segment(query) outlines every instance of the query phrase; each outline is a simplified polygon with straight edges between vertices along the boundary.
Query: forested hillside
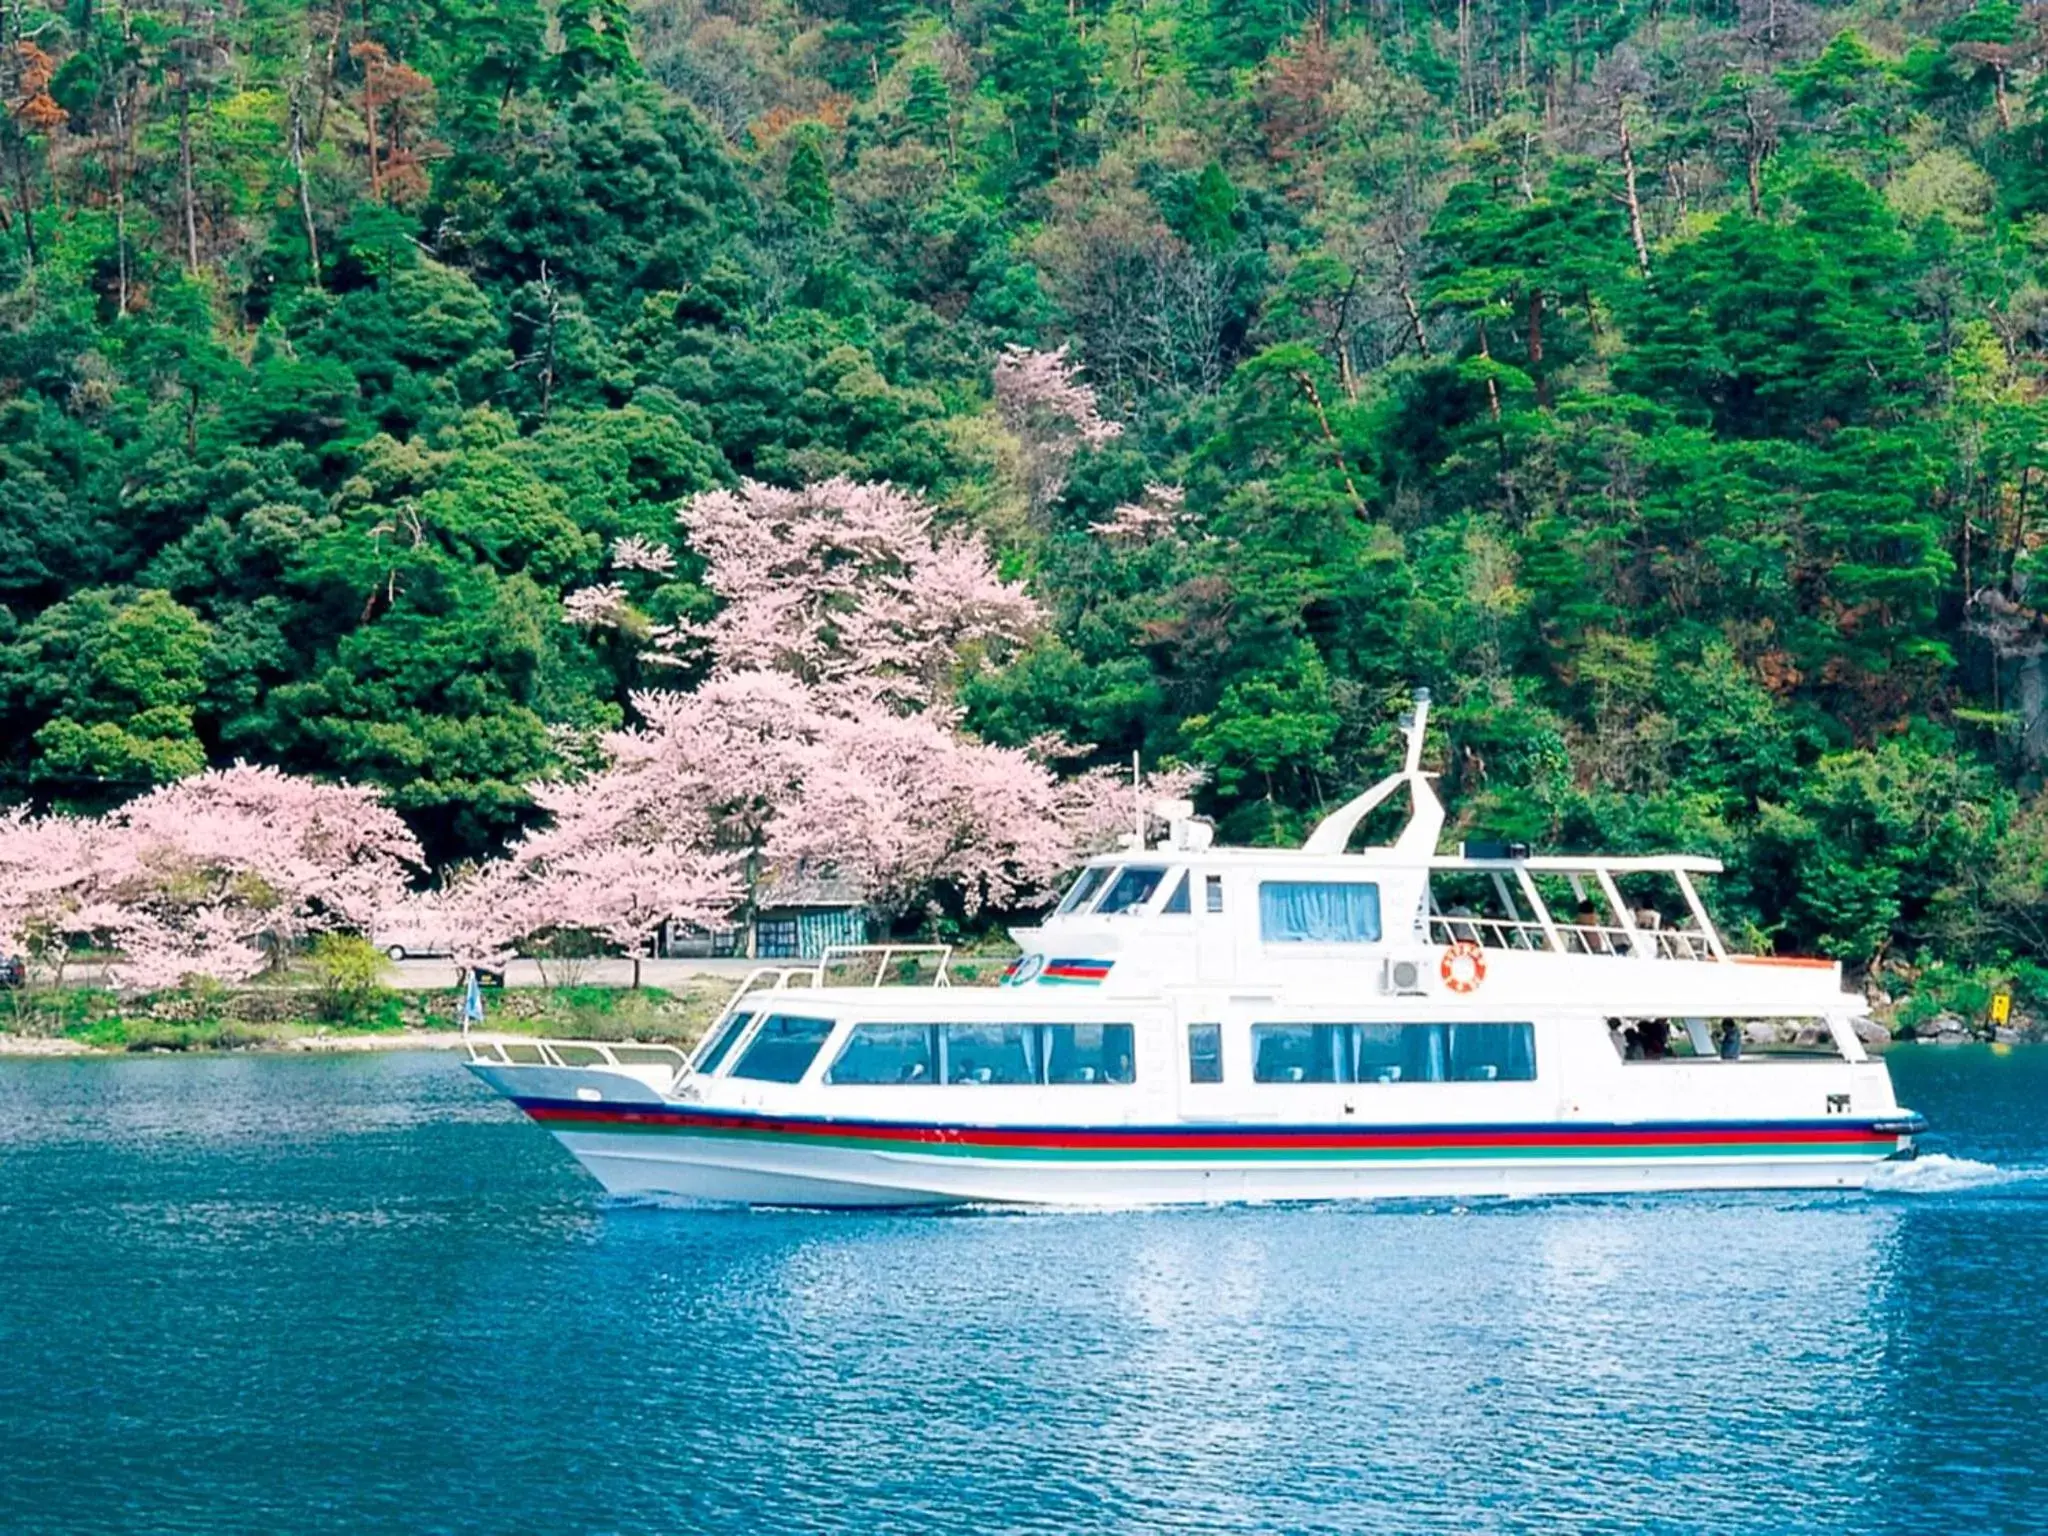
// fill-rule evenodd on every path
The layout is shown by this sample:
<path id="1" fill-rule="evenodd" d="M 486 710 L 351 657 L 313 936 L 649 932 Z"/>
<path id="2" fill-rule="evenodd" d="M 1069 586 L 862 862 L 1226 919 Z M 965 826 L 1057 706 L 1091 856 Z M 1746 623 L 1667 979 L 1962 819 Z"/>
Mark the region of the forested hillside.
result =
<path id="1" fill-rule="evenodd" d="M 645 636 L 716 611 L 675 510 L 714 487 L 887 480 L 929 499 L 945 527 L 979 532 L 1052 617 L 1020 654 L 954 681 L 970 729 L 999 746 L 1065 737 L 1091 761 L 1193 764 L 1228 838 L 1284 840 L 1389 763 L 1393 701 L 1423 682 L 1442 705 L 1444 789 L 1462 825 L 1558 848 L 1676 846 L 1729 860 L 1718 900 L 1750 945 L 2029 971 L 2048 945 L 2048 683 L 2041 561 L 2048 461 L 2048 7 L 2003 3 L 1507 0 L 646 0 L 447 0 L 21 4 L 0 13 L 0 797 L 90 811 L 235 758 L 382 787 L 440 862 L 483 855 L 533 819 L 531 783 L 578 769 L 640 688 L 693 682 L 645 659 Z M 1025 394 L 1093 386 L 1062 436 L 995 398 L 1006 347 Z M 618 585 L 612 550 L 634 537 L 679 549 Z"/>

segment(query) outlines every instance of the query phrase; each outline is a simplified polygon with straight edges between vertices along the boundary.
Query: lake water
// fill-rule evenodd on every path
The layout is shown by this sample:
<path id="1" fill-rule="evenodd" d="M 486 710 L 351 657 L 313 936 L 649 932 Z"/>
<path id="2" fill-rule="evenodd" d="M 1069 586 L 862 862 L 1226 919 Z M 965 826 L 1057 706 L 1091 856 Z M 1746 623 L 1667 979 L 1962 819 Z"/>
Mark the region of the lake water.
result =
<path id="1" fill-rule="evenodd" d="M 547 1136 L 498 1104 L 445 1055 L 0 1063 L 0 1530 L 26 1532 L 532 1531 L 1545 1532 L 1969 1533 L 2048 1530 L 2048 1344 L 2036 1313 L 2048 1276 L 2048 1050 L 1915 1047 L 1891 1057 L 1903 1099 L 1935 1120 L 1927 1157 L 1880 1193 L 1079 1214 L 849 1215 L 694 1213 L 609 1203 Z"/>

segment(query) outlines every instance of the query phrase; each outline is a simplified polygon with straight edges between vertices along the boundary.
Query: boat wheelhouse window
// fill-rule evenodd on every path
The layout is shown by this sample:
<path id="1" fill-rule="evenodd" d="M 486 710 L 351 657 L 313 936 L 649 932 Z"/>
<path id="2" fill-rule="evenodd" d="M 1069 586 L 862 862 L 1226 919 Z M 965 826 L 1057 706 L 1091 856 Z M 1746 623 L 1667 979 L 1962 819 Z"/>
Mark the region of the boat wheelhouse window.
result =
<path id="1" fill-rule="evenodd" d="M 1212 914 L 1222 913 L 1224 909 L 1222 877 L 1211 873 L 1205 877 L 1206 911 Z"/>
<path id="2" fill-rule="evenodd" d="M 1189 1082 L 1195 1084 L 1214 1084 L 1223 1082 L 1221 1025 L 1213 1023 L 1191 1023 L 1188 1027 L 1188 1048 Z"/>
<path id="3" fill-rule="evenodd" d="M 1067 914 L 1084 908 L 1100 889 L 1112 871 L 1104 867 L 1091 867 L 1084 870 L 1066 895 L 1057 910 L 1057 914 Z"/>
<path id="4" fill-rule="evenodd" d="M 784 1015 L 770 1015 L 760 1024 L 728 1077 L 783 1083 L 800 1082 L 834 1026 L 831 1020 Z"/>
<path id="5" fill-rule="evenodd" d="M 1115 914 L 1140 908 L 1149 902 L 1167 873 L 1163 866 L 1131 866 L 1123 869 L 1095 909 L 1097 915 Z"/>
<path id="6" fill-rule="evenodd" d="M 1359 943 L 1376 941 L 1382 936 L 1378 885 L 1364 882 L 1264 881 L 1259 885 L 1261 941 L 1268 943 Z"/>
<path id="7" fill-rule="evenodd" d="M 1189 886 L 1191 876 L 1184 870 L 1161 910 L 1163 914 L 1174 915 L 1187 915 L 1191 910 Z"/>
<path id="8" fill-rule="evenodd" d="M 1252 1031 L 1254 1081 L 1262 1083 L 1358 1083 L 1532 1081 L 1536 1077 L 1533 1026 L 1524 1022 L 1465 1024 L 1254 1024 Z"/>
<path id="9" fill-rule="evenodd" d="M 1134 1081 L 1134 1028 L 1128 1024 L 1024 1024 L 982 1025 L 857 1024 L 824 1076 L 833 1085 L 931 1084 L 1010 1085 L 1129 1084 Z"/>
<path id="10" fill-rule="evenodd" d="M 752 1021 L 755 1016 L 754 1012 L 741 1010 L 730 1015 L 722 1025 L 715 1030 L 700 1049 L 693 1065 L 695 1071 L 707 1075 L 714 1073 L 734 1042 Z"/>

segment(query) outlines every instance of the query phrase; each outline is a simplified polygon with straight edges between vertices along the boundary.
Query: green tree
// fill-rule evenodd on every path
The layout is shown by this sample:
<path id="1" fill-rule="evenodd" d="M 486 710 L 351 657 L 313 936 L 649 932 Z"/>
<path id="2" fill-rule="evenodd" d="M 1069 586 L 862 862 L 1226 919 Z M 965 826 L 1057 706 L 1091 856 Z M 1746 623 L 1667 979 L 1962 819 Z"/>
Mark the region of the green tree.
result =
<path id="1" fill-rule="evenodd" d="M 0 693 L 16 701 L 16 719 L 33 726 L 30 776 L 64 794 L 90 799 L 106 785 L 116 792 L 191 775 L 205 766 L 206 751 L 194 728 L 194 711 L 204 691 L 203 667 L 210 637 L 206 624 L 164 592 L 93 589 L 55 605 L 25 628 L 20 638 L 0 652 Z"/>

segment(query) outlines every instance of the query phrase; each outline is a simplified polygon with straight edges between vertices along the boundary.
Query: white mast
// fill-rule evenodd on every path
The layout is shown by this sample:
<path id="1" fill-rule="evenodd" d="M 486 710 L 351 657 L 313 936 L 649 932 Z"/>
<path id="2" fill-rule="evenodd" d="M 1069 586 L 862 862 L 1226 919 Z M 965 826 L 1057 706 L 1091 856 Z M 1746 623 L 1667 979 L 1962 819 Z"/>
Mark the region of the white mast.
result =
<path id="1" fill-rule="evenodd" d="M 1302 846 L 1305 852 L 1320 854 L 1343 854 L 1361 821 L 1404 785 L 1410 791 L 1412 810 L 1409 822 L 1392 846 L 1396 851 L 1426 859 L 1434 855 L 1444 819 L 1444 811 L 1420 765 L 1431 699 L 1428 689 L 1416 689 L 1412 711 L 1400 721 L 1406 739 L 1403 770 L 1385 778 L 1325 818 Z"/>

